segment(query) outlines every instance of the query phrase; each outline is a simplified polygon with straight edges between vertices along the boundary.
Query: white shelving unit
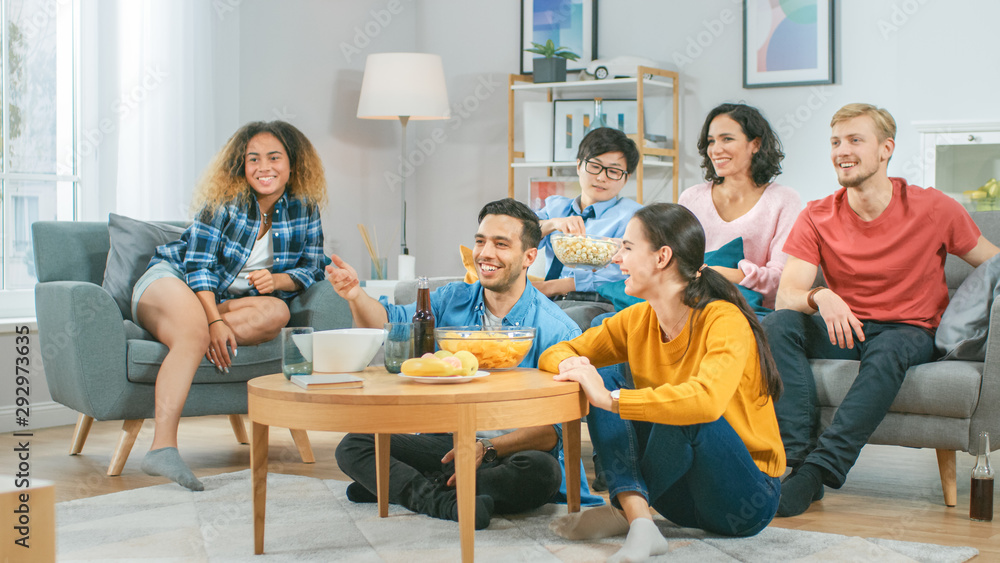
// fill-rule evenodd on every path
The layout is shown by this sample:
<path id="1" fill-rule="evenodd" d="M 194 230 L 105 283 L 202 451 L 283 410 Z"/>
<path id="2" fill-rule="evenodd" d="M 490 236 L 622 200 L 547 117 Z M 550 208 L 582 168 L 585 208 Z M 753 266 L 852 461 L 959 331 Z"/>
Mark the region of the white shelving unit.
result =
<path id="1" fill-rule="evenodd" d="M 509 74 L 508 92 L 508 197 L 514 197 L 515 170 L 526 168 L 547 168 L 547 176 L 553 176 L 553 168 L 575 168 L 575 161 L 526 162 L 524 151 L 515 151 L 516 128 L 515 123 L 516 93 L 545 92 L 548 103 L 576 93 L 608 99 L 615 96 L 634 96 L 637 104 L 637 144 L 641 157 L 635 173 L 637 202 L 643 203 L 643 184 L 646 167 L 672 169 L 672 200 L 676 202 L 678 195 L 678 184 L 679 76 L 676 72 L 649 67 L 639 66 L 636 73 L 639 78 L 624 78 L 536 84 L 532 82 L 532 76 Z M 669 137 L 672 148 L 653 147 L 647 144 L 644 118 L 645 114 L 645 96 L 648 90 L 651 95 L 658 91 L 671 97 L 673 117 Z M 655 134 L 668 133 L 656 130 Z"/>

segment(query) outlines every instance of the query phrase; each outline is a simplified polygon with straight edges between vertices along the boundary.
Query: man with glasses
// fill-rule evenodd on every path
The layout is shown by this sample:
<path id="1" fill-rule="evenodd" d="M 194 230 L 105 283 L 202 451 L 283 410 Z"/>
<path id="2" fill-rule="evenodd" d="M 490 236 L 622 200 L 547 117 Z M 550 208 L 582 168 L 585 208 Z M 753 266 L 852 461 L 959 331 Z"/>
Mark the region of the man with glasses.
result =
<path id="1" fill-rule="evenodd" d="M 577 171 L 582 194 L 575 199 L 557 195 L 546 198 L 544 207 L 537 212 L 540 220 L 543 239 L 540 248 L 546 249 L 545 280 L 534 282 L 535 287 L 552 299 L 584 330 L 590 327 L 592 319 L 599 314 L 613 311 L 613 306 L 596 292 L 600 285 L 625 279 L 618 265 L 613 264 L 595 272 L 589 269 L 566 267 L 554 256 L 550 234 L 555 231 L 576 235 L 590 235 L 621 238 L 628 222 L 641 205 L 633 200 L 619 197 L 619 193 L 637 166 L 640 156 L 635 143 L 619 130 L 605 127 L 595 129 L 588 133 L 580 143 L 577 158 Z"/>

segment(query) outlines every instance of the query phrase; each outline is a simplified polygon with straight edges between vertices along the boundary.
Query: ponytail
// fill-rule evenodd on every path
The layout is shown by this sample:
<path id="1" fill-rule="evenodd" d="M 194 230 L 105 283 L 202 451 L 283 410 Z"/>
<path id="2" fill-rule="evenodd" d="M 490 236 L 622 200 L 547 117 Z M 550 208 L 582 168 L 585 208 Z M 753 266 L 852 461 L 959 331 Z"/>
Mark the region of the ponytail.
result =
<path id="1" fill-rule="evenodd" d="M 781 395 L 784 388 L 770 350 L 766 335 L 756 315 L 734 283 L 726 279 L 723 275 L 711 268 L 703 267 L 688 283 L 683 298 L 683 303 L 693 309 L 691 320 L 692 325 L 708 304 L 717 300 L 723 300 L 736 306 L 747 320 L 756 341 L 761 373 L 760 396 L 768 396 L 776 402 Z"/>
<path id="2" fill-rule="evenodd" d="M 766 335 L 756 315 L 735 285 L 718 272 L 704 264 L 705 235 L 702 226 L 691 212 L 680 205 L 669 203 L 656 203 L 642 208 L 635 214 L 653 248 L 670 247 L 673 251 L 671 261 L 676 263 L 678 273 L 688 282 L 682 302 L 694 310 L 689 321 L 692 326 L 705 307 L 716 299 L 726 301 L 736 306 L 744 316 L 749 324 L 756 341 L 761 374 L 760 397 L 769 397 L 775 401 L 780 397 L 783 388 L 779 373 L 772 357 Z"/>

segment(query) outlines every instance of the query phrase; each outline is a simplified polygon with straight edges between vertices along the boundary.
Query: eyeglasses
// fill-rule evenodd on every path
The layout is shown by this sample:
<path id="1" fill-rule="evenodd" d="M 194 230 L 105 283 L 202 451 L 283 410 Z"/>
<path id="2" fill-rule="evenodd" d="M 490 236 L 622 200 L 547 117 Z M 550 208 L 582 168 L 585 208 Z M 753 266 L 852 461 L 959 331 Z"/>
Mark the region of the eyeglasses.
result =
<path id="1" fill-rule="evenodd" d="M 585 166 L 585 170 L 589 173 L 595 176 L 599 176 L 603 171 L 609 180 L 617 181 L 628 175 L 627 172 L 618 168 L 607 167 L 595 162 L 588 160 L 584 160 Z"/>

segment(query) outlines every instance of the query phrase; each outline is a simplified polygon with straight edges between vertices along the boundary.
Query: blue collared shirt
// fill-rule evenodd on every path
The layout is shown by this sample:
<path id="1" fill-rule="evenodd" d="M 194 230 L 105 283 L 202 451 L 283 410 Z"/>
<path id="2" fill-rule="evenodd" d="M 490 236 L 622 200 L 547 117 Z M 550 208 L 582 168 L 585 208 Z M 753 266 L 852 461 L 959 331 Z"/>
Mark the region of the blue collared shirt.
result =
<path id="1" fill-rule="evenodd" d="M 581 334 L 579 327 L 553 302 L 527 282 L 525 290 L 517 302 L 502 320 L 503 326 L 536 327 L 536 335 L 531 348 L 518 367 L 536 368 L 539 355 L 554 344 L 574 338 Z M 485 307 L 482 284 L 478 281 L 472 284 L 453 282 L 431 292 L 431 308 L 435 318 L 435 327 L 458 326 L 481 326 Z M 386 310 L 389 322 L 410 322 L 416 309 L 416 303 L 405 305 L 389 304 L 387 296 L 381 296 L 380 301 Z M 603 498 L 591 494 L 581 464 L 581 502 L 585 507 L 603 504 Z M 562 425 L 553 425 L 557 434 L 557 444 L 549 453 L 559 459 L 562 467 Z M 565 468 L 560 491 L 551 502 L 565 502 Z"/>
<path id="2" fill-rule="evenodd" d="M 222 300 L 238 297 L 227 291 L 248 260 L 262 223 L 255 201 L 248 209 L 246 203 L 234 200 L 212 213 L 202 212 L 178 240 L 158 247 L 148 266 L 165 260 L 184 273 L 186 282 L 194 292 L 212 291 Z M 303 290 L 324 277 L 323 235 L 319 209 L 297 198 L 290 198 L 285 192 L 275 204 L 269 236 L 273 238 L 274 260 L 272 272 L 288 274 Z M 295 296 L 298 292 L 277 291 L 272 295 L 287 300 Z M 254 287 L 247 295 L 260 295 Z"/>
<path id="3" fill-rule="evenodd" d="M 595 218 L 585 220 L 586 234 L 591 235 L 622 239 L 628 222 L 642 205 L 628 198 L 619 197 L 608 201 L 595 203 L 591 206 L 595 212 Z M 559 278 L 574 277 L 576 291 L 595 291 L 603 284 L 626 279 L 617 264 L 612 264 L 595 272 L 588 269 L 564 267 Z M 580 208 L 580 198 L 568 198 L 564 196 L 555 195 L 546 198 L 544 207 L 536 213 L 540 220 L 565 217 L 572 215 L 582 215 L 584 210 Z M 546 249 L 546 257 L 545 272 L 551 267 L 553 254 L 550 235 L 542 239 L 539 249 Z"/>

